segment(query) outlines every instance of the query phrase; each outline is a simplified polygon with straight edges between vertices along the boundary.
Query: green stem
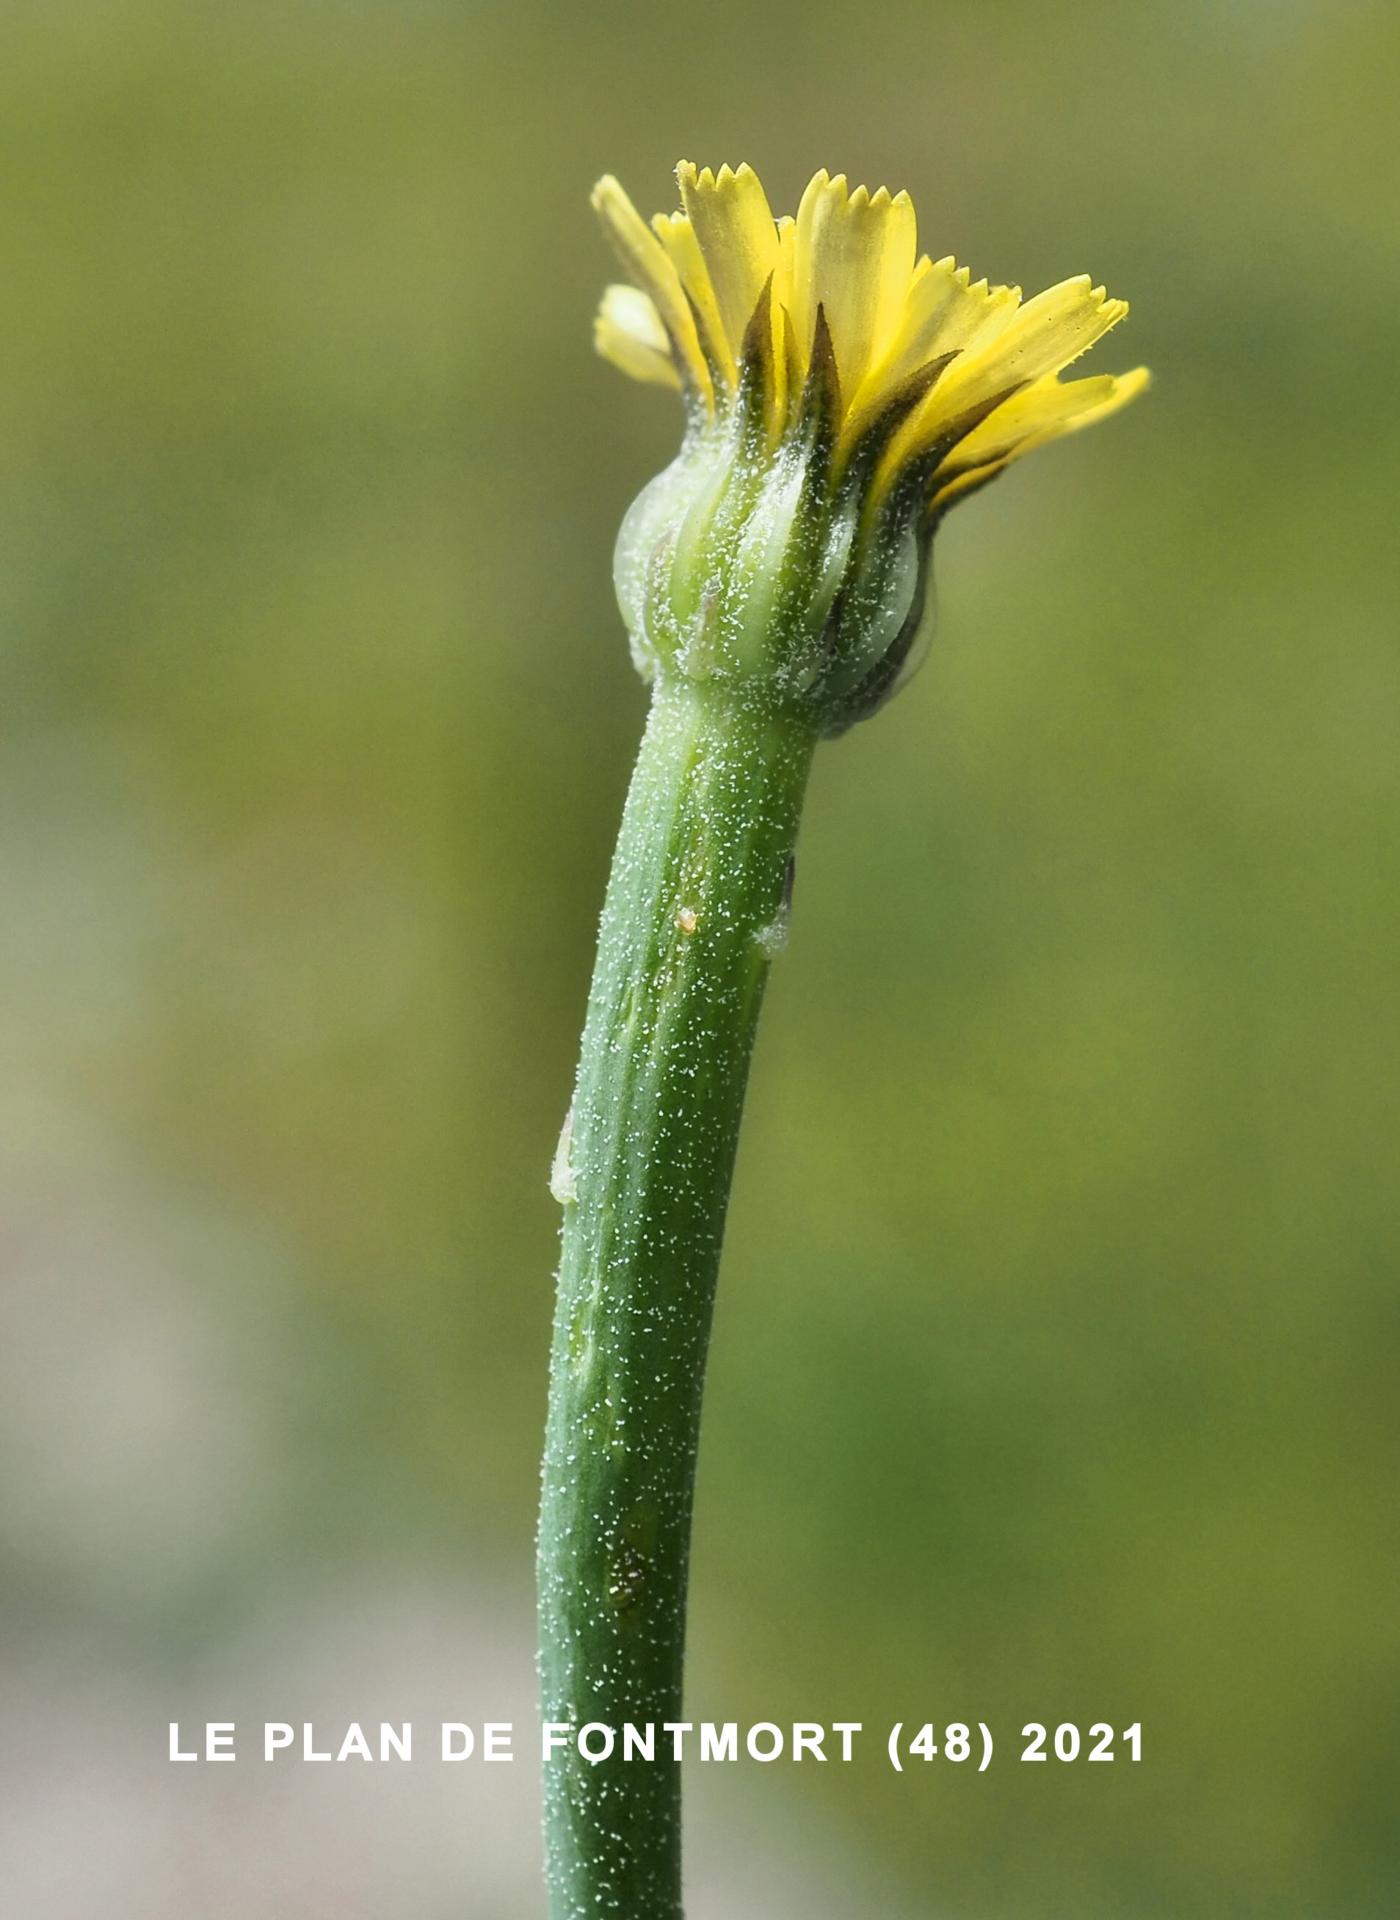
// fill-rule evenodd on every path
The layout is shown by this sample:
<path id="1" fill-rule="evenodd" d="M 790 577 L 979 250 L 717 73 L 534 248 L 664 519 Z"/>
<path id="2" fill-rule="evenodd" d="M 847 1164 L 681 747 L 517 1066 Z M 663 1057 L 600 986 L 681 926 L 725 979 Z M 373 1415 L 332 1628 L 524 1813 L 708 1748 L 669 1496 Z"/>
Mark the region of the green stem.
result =
<path id="1" fill-rule="evenodd" d="M 570 1739 L 545 1764 L 545 1836 L 552 1919 L 676 1920 L 681 1913 L 680 1771 L 661 1726 L 680 1720 L 689 1540 L 703 1377 L 723 1228 L 755 1026 L 771 957 L 782 941 L 793 851 L 815 738 L 807 721 L 733 695 L 675 680 L 658 684 L 623 818 L 605 904 L 571 1122 L 561 1143 L 556 1189 L 565 1200 L 538 1555 L 543 1720 L 575 1729 L 598 1721 L 618 1734 L 614 1757 L 590 1765 Z M 624 1724 L 656 1726 L 656 1760 L 622 1758 Z"/>

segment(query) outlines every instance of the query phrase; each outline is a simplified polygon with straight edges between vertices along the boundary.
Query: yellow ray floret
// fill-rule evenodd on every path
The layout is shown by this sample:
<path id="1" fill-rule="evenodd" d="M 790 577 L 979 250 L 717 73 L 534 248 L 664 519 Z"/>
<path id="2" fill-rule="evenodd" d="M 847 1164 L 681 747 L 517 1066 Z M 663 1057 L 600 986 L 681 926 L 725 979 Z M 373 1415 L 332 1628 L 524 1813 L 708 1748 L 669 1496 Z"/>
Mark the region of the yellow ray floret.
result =
<path id="1" fill-rule="evenodd" d="M 1127 305 L 1080 275 L 1023 302 L 1019 287 L 989 285 L 949 258 L 917 256 L 915 211 L 907 194 L 848 187 L 844 176 L 818 172 L 804 193 L 795 219 L 775 219 L 760 182 L 749 166 L 711 171 L 683 161 L 677 168 L 682 210 L 645 224 L 616 180 L 607 175 L 594 190 L 594 203 L 632 285 L 607 289 L 595 326 L 597 350 L 634 378 L 681 388 L 698 423 L 726 419 L 744 382 L 746 356 L 760 356 L 764 415 L 773 444 L 801 423 L 806 379 L 821 335 L 829 342 L 826 405 L 836 407 L 836 471 L 870 452 L 872 495 L 881 496 L 914 470 L 931 505 L 945 505 L 1029 449 L 1115 412 L 1145 387 L 1147 372 L 1066 383 L 1058 375 L 1126 315 Z"/>
<path id="2" fill-rule="evenodd" d="M 638 288 L 651 298 L 670 343 L 671 353 L 683 381 L 712 412 L 716 401 L 708 369 L 700 347 L 694 315 L 673 260 L 658 237 L 644 223 L 616 179 L 605 175 L 594 188 L 592 200 L 621 262 Z"/>
<path id="3" fill-rule="evenodd" d="M 912 203 L 904 192 L 892 197 L 883 186 L 872 196 L 863 186 L 849 193 L 844 175 L 832 179 L 822 170 L 807 187 L 797 214 L 791 312 L 799 355 L 811 353 L 818 309 L 823 309 L 831 335 L 842 391 L 848 400 L 856 394 L 868 367 L 883 356 L 899 327 L 915 262 L 916 223 Z"/>
<path id="4" fill-rule="evenodd" d="M 671 344 L 657 308 L 649 295 L 631 286 L 615 284 L 607 287 L 595 319 L 595 344 L 599 353 L 634 378 L 680 389 L 682 382 L 672 355 Z"/>
<path id="5" fill-rule="evenodd" d="M 728 355 L 737 367 L 749 322 L 778 261 L 777 227 L 759 179 L 749 167 L 698 170 L 690 163 L 682 161 L 676 170 L 683 206 L 706 265 Z"/>
<path id="6" fill-rule="evenodd" d="M 991 412 L 982 423 L 960 439 L 952 452 L 940 463 L 933 485 L 931 507 L 940 514 L 949 504 L 988 481 L 1024 453 L 1105 418 L 1125 406 L 1148 386 L 1151 376 L 1144 366 L 1122 376 L 1103 375 L 1067 382 L 1050 375 L 1025 388 Z"/>

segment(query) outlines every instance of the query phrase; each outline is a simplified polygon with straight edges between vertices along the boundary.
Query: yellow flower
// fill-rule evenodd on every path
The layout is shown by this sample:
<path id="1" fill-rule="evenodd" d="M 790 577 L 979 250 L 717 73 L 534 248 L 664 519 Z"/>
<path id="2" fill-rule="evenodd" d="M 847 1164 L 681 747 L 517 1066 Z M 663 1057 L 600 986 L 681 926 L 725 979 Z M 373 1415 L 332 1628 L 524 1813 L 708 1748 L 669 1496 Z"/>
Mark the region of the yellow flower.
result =
<path id="1" fill-rule="evenodd" d="M 870 500 L 875 503 L 903 470 L 938 450 L 926 497 L 937 507 L 991 478 L 1019 455 L 1117 411 L 1147 386 L 1147 369 L 1064 382 L 1059 375 L 1127 313 L 1129 307 L 1079 275 L 1023 302 L 1020 289 L 977 281 L 951 258 L 916 257 L 916 217 L 908 194 L 848 189 L 845 177 L 818 172 L 803 195 L 796 218 L 774 219 L 759 179 L 748 165 L 713 172 L 682 161 L 676 170 L 683 210 L 645 224 L 616 180 L 607 175 L 594 189 L 593 202 L 635 286 L 612 286 L 604 293 L 594 336 L 600 352 L 632 376 L 684 389 L 712 419 L 734 400 L 746 358 L 761 350 L 749 328 L 769 330 L 773 370 L 765 400 L 769 433 L 775 442 L 793 423 L 824 324 L 839 386 L 838 466 L 890 406 L 904 415 L 874 474 Z"/>
<path id="2" fill-rule="evenodd" d="M 682 209 L 645 223 L 611 175 L 598 182 L 592 201 L 632 283 L 607 288 L 594 328 L 598 350 L 632 377 L 681 390 L 689 424 L 679 459 L 642 495 L 625 523 L 617 554 L 618 593 L 642 670 L 668 663 L 695 680 L 764 677 L 790 700 L 807 700 L 829 732 L 874 709 L 907 675 L 926 630 L 928 539 L 945 509 L 995 477 L 1023 453 L 1116 412 L 1147 385 L 1147 370 L 1063 381 L 1059 375 L 1128 312 L 1082 275 L 1023 302 L 1020 289 L 971 280 L 970 269 L 917 254 L 915 211 L 906 193 L 871 192 L 820 171 L 807 187 L 795 218 L 776 219 L 751 168 L 700 170 L 685 161 L 677 167 Z"/>

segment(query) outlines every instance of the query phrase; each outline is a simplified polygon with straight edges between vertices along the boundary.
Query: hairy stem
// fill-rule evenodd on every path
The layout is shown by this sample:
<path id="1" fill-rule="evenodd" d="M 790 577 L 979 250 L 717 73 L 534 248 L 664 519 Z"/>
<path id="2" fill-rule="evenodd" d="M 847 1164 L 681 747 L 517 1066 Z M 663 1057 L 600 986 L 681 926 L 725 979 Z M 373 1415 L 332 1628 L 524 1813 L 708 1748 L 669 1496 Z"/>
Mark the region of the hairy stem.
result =
<path id="1" fill-rule="evenodd" d="M 676 1920 L 681 1913 L 680 1770 L 660 1727 L 680 1719 L 689 1543 L 703 1376 L 725 1215 L 756 1021 L 771 959 L 782 942 L 796 833 L 815 739 L 806 721 L 726 692 L 665 680 L 658 685 L 625 810 L 606 899 L 572 1114 L 561 1143 L 554 1182 L 565 1208 L 538 1541 L 543 1720 L 575 1730 L 596 1721 L 618 1732 L 618 1751 L 595 1766 L 567 1740 L 545 1764 L 546 1855 L 552 1920 L 611 1914 L 630 1920 Z M 621 1727 L 655 1724 L 657 1759 L 622 1758 Z"/>

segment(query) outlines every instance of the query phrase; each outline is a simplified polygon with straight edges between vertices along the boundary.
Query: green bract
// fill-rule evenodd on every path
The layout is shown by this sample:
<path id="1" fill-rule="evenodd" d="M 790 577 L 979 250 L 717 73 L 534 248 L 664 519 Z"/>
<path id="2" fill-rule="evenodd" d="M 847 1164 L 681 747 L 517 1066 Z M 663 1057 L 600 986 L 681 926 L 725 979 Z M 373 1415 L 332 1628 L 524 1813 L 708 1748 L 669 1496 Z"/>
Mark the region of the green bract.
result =
<path id="1" fill-rule="evenodd" d="M 725 685 L 802 714 L 818 734 L 835 734 L 877 709 L 906 678 L 924 652 L 931 630 L 930 556 L 932 523 L 917 489 L 897 486 L 872 508 L 869 484 L 879 453 L 918 394 L 901 395 L 838 468 L 835 455 L 840 380 L 829 350 L 815 364 L 794 423 L 776 447 L 768 445 L 765 360 L 758 352 L 745 357 L 738 396 L 717 418 L 694 414 L 677 459 L 644 489 L 624 519 L 615 551 L 614 581 L 638 668 L 648 679 L 665 669 L 698 684 Z"/>

